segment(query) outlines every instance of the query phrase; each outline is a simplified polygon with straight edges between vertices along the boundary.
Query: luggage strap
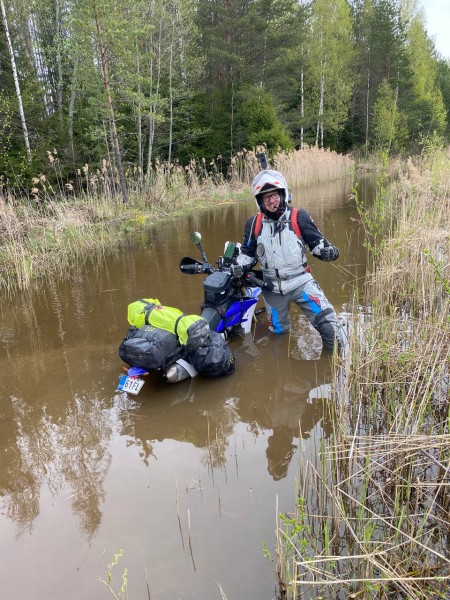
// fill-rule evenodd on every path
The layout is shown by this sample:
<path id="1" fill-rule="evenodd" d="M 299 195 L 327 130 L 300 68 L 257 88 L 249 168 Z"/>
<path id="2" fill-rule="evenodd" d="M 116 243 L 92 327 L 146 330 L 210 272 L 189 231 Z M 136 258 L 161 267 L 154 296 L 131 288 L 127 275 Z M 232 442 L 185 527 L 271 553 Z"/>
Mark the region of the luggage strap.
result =
<path id="1" fill-rule="evenodd" d="M 144 303 L 144 307 L 142 311 L 145 315 L 145 325 L 153 325 L 149 321 L 150 315 L 156 305 L 152 303 L 149 303 L 142 299 L 140 301 Z M 174 330 L 173 332 L 179 340 L 178 331 L 178 326 L 181 319 L 187 315 L 183 313 L 176 318 L 174 325 Z"/>
<path id="2" fill-rule="evenodd" d="M 174 333 L 178 339 L 178 334 L 177 332 L 179 323 L 182 318 L 186 316 L 183 312 L 182 314 L 178 316 L 175 322 L 174 327 Z"/>
<path id="3" fill-rule="evenodd" d="M 147 302 L 147 301 L 143 299 L 139 300 L 144 304 L 142 311 L 145 315 L 145 324 L 147 325 L 151 325 L 151 323 L 149 323 L 149 318 L 151 313 L 155 306 L 155 304 Z"/>

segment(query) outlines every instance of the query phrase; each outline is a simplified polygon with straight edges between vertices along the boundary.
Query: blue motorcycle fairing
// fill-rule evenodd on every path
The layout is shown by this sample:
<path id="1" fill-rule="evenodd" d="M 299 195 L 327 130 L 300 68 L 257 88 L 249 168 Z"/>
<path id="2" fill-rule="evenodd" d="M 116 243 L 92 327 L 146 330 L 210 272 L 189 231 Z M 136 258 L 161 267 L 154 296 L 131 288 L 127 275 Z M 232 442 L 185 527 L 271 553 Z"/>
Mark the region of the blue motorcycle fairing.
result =
<path id="1" fill-rule="evenodd" d="M 234 326 L 244 322 L 243 316 L 249 308 L 258 302 L 258 298 L 247 298 L 249 299 L 239 300 L 234 302 L 226 311 L 224 316 L 219 323 L 216 329 L 216 332 L 221 333 L 228 327 Z"/>

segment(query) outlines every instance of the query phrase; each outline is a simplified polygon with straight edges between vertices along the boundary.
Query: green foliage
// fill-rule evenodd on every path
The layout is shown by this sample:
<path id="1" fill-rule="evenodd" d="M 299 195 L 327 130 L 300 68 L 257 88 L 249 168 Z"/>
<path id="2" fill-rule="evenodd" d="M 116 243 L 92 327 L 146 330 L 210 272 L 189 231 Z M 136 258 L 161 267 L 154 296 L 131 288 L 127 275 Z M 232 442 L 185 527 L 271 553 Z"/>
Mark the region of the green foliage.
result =
<path id="1" fill-rule="evenodd" d="M 15 186 L 30 187 L 30 178 L 42 172 L 52 177 L 46 153 L 57 148 L 61 182 L 72 179 L 82 164 L 99 165 L 103 159 L 114 162 L 114 138 L 100 57 L 94 7 L 98 12 L 108 68 L 108 82 L 118 134 L 121 160 L 144 174 L 155 167 L 155 160 L 188 163 L 191 158 L 212 159 L 219 155 L 227 159 L 242 148 L 266 142 L 271 150 L 290 148 L 302 141 L 344 151 L 360 146 L 397 152 L 420 150 L 423 138 L 434 134 L 450 138 L 450 64 L 437 57 L 415 5 L 396 0 L 327 1 L 263 0 L 232 0 L 222 3 L 188 0 L 124 0 L 116 4 L 108 0 L 78 0 L 68 3 L 61 0 L 11 0 L 5 4 L 32 152 L 31 162 L 26 158 L 17 98 L 4 29 L 0 28 L 0 97 L 0 170 Z"/>
<path id="2" fill-rule="evenodd" d="M 374 146 L 379 150 L 390 152 L 392 149 L 397 150 L 401 148 L 407 134 L 403 119 L 398 107 L 396 92 L 391 87 L 387 80 L 383 80 L 379 87 L 378 98 L 374 105 L 372 122 L 373 140 Z"/>
<path id="3" fill-rule="evenodd" d="M 433 47 L 427 35 L 420 15 L 416 15 L 412 20 L 408 33 L 408 42 L 407 50 L 410 63 L 412 90 L 412 101 L 408 112 L 409 128 L 416 140 L 424 134 L 436 133 L 441 136 L 446 128 L 447 116 L 442 93 L 437 84 L 437 65 L 433 55 Z"/>
<path id="4" fill-rule="evenodd" d="M 12 147 L 12 120 L 13 112 L 11 104 L 11 98 L 7 97 L 4 91 L 0 89 L 0 138 L 2 142 L 0 145 L 0 173 L 7 173 Z"/>
<path id="5" fill-rule="evenodd" d="M 291 552 L 295 550 L 299 551 L 301 556 L 304 556 L 308 546 L 308 539 L 307 539 L 311 532 L 309 526 L 306 521 L 306 515 L 305 511 L 306 501 L 303 497 L 298 497 L 296 504 L 296 511 L 294 515 L 280 514 L 280 521 L 283 523 L 284 529 L 281 534 L 283 541 L 288 545 L 293 545 Z"/>
<path id="6" fill-rule="evenodd" d="M 445 134 L 447 141 L 450 141 L 450 61 L 446 61 L 438 58 L 437 65 L 437 84 L 441 92 L 446 112 L 446 129 Z"/>
<path id="7" fill-rule="evenodd" d="M 353 29 L 356 42 L 356 50 L 352 110 L 347 128 L 350 139 L 357 145 L 363 144 L 367 150 L 382 143 L 389 146 L 389 139 L 393 139 L 389 147 L 393 150 L 403 147 L 408 138 L 403 121 L 410 105 L 411 89 L 409 65 L 406 51 L 407 39 L 406 34 L 407 24 L 402 15 L 402 6 L 398 0 L 366 0 L 354 4 L 353 17 Z M 387 117 L 386 113 L 390 113 L 388 119 L 392 123 L 393 100 L 386 97 L 388 88 L 394 91 L 396 109 L 401 120 L 397 125 L 403 135 L 395 140 L 385 134 L 377 123 L 381 112 Z M 379 140 L 372 138 L 375 129 Z M 377 113 L 373 109 L 378 101 Z"/>
<path id="8" fill-rule="evenodd" d="M 252 88 L 249 93 L 247 100 L 244 101 L 242 107 L 242 117 L 243 125 L 246 131 L 246 140 L 244 144 L 250 147 L 255 147 L 259 145 L 265 144 L 270 152 L 275 153 L 281 150 L 288 150 L 293 149 L 293 143 L 288 134 L 285 128 L 277 117 L 274 100 L 272 96 L 260 88 Z"/>
<path id="9" fill-rule="evenodd" d="M 441 152 L 444 148 L 444 142 L 443 137 L 434 132 L 429 135 L 424 135 L 420 136 L 419 140 L 419 144 L 421 148 L 422 157 L 427 161 L 432 162 L 436 154 Z"/>
<path id="10" fill-rule="evenodd" d="M 308 560 L 314 551 L 311 541 L 311 530 L 306 513 L 306 499 L 302 497 L 297 497 L 294 514 L 283 513 L 279 514 L 280 526 L 277 533 L 278 542 L 277 549 L 278 556 L 277 575 L 281 597 L 295 597 L 294 591 L 296 586 L 295 582 L 298 576 L 297 563 L 300 560 Z"/>
<path id="11" fill-rule="evenodd" d="M 315 93 L 316 103 L 314 107 L 317 121 L 321 121 L 325 133 L 334 134 L 341 131 L 347 119 L 352 87 L 351 65 L 354 57 L 351 15 L 348 3 L 344 0 L 339 0 L 331 3 L 326 0 L 315 0 L 312 5 L 311 28 L 311 38 L 312 42 L 308 51 L 308 63 L 307 78 L 311 78 Z"/>
<path id="12" fill-rule="evenodd" d="M 112 581 L 113 577 L 112 572 L 113 567 L 119 564 L 120 559 L 124 556 L 124 552 L 121 548 L 118 553 L 114 553 L 114 557 L 111 563 L 107 566 L 106 579 L 99 578 L 99 581 L 105 584 L 113 596 L 117 600 L 122 597 L 125 600 L 128 598 L 128 571 L 126 567 L 121 574 L 121 585 L 118 591 L 114 591 L 112 585 Z"/>

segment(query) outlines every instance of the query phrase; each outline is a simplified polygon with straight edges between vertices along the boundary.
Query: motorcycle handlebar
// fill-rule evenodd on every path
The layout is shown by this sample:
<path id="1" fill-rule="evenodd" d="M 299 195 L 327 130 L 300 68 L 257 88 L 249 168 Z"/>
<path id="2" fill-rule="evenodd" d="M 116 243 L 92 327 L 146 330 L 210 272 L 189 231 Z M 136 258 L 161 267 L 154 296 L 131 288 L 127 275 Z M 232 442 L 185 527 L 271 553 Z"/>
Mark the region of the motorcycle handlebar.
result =
<path id="1" fill-rule="evenodd" d="M 186 256 L 181 259 L 179 265 L 180 271 L 186 274 L 211 274 L 217 270 L 216 268 L 209 263 L 198 261 L 190 257 Z M 230 270 L 233 277 L 236 283 L 240 283 L 244 285 L 258 287 L 271 291 L 273 288 L 273 283 L 264 281 L 261 276 L 260 278 L 252 270 L 237 278 L 233 275 L 233 271 L 227 268 L 223 270 Z M 222 270 L 222 268 L 219 260 L 219 270 Z M 237 262 L 235 259 L 233 263 Z"/>
<path id="2" fill-rule="evenodd" d="M 182 272 L 186 274 L 209 274 L 215 271 L 215 268 L 211 265 L 209 263 L 197 261 L 189 257 L 184 257 L 180 262 L 179 267 Z"/>
<path id="3" fill-rule="evenodd" d="M 201 269 L 201 273 L 211 274 L 212 273 L 216 270 L 213 266 L 208 263 L 203 263 Z"/>
<path id="4" fill-rule="evenodd" d="M 198 269 L 201 265 L 197 264 L 191 264 L 187 265 L 180 265 L 180 269 L 183 273 L 188 274 L 196 274 L 199 272 Z"/>
<path id="5" fill-rule="evenodd" d="M 246 283 L 249 283 L 255 286 L 260 287 L 269 291 L 273 291 L 273 286 L 272 282 L 265 281 L 256 276 L 254 272 L 250 271 L 245 275 L 245 279 Z"/>

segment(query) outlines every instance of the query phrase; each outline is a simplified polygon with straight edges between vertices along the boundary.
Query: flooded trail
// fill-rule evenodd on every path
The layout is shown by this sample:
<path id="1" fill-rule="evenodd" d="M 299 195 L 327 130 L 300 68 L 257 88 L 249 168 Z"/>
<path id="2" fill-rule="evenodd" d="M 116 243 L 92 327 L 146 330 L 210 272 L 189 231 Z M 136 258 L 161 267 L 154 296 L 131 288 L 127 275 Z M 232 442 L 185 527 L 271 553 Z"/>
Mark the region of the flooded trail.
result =
<path id="1" fill-rule="evenodd" d="M 163 304 L 177 307 L 188 313 L 199 313 L 202 296 L 202 276 L 182 276 L 177 267 L 182 255 L 197 256 L 197 249 L 188 242 L 191 231 L 201 231 L 208 258 L 212 261 L 223 252 L 224 240 L 241 241 L 245 219 L 256 210 L 253 202 L 220 205 L 204 213 L 168 221 L 142 233 L 115 256 L 82 271 L 63 283 L 52 282 L 38 293 L 17 295 L 13 303 L 2 302 L 0 333 L 0 555 L 2 559 L 2 592 L 8 600 L 41 599 L 87 600 L 113 597 L 99 578 L 107 579 L 108 565 L 122 548 L 124 554 L 111 569 L 111 586 L 118 594 L 126 568 L 129 599 L 162 600 L 212 598 L 271 600 L 275 595 L 275 579 L 264 546 L 275 559 L 275 521 L 277 501 L 279 511 L 291 511 L 295 501 L 295 482 L 300 456 L 313 456 L 322 438 L 331 434 L 321 415 L 330 391 L 331 372 L 329 358 L 320 354 L 321 340 L 297 310 L 292 312 L 294 330 L 290 336 L 273 337 L 263 318 L 256 326 L 254 340 L 240 338 L 231 342 L 237 365 L 234 375 L 217 381 L 199 378 L 170 386 L 152 373 L 137 398 L 115 391 L 122 367 L 117 350 L 127 330 L 127 304 L 142 297 L 157 297 Z M 358 282 L 365 274 L 365 253 L 362 247 L 362 232 L 353 202 L 348 200 L 350 182 L 338 182 L 294 192 L 294 205 L 306 207 L 326 236 L 341 249 L 341 259 L 333 264 L 312 260 L 315 277 L 339 313 L 345 311 Z M 370 198 L 374 194 L 371 181 L 361 182 L 360 192 Z"/>

